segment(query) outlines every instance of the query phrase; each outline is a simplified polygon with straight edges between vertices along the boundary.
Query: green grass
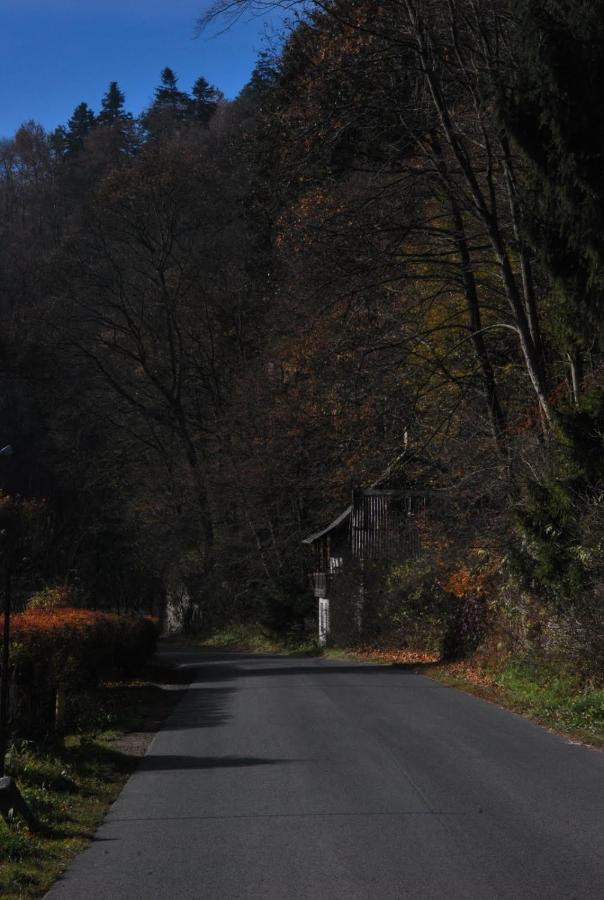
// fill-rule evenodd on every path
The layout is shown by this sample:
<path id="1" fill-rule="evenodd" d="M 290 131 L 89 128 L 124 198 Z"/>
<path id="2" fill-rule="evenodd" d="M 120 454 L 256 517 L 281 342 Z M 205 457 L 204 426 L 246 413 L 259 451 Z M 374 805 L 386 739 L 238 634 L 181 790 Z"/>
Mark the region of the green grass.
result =
<path id="1" fill-rule="evenodd" d="M 580 732 L 588 739 L 604 740 L 604 690 L 591 689 L 587 686 L 582 687 L 576 676 L 568 670 L 556 668 L 525 659 L 513 659 L 507 663 L 495 678 L 495 684 L 502 689 L 504 696 L 511 699 L 516 707 L 548 724 L 576 733 Z"/>
<path id="2" fill-rule="evenodd" d="M 210 637 L 197 640 L 188 638 L 189 642 L 206 649 L 225 650 L 243 652 L 281 654 L 306 656 L 315 655 L 321 655 L 322 651 L 317 642 L 307 638 L 291 637 L 279 638 L 271 634 L 259 625 L 247 625 L 243 624 L 229 627 L 218 632 Z"/>
<path id="3" fill-rule="evenodd" d="M 426 674 L 452 686 L 465 690 L 497 703 L 564 735 L 597 747 L 604 747 L 604 690 L 582 682 L 570 666 L 556 665 L 530 657 L 512 657 L 498 667 L 477 666 L 471 661 L 460 663 L 443 663 L 426 668 Z"/>
<path id="4" fill-rule="evenodd" d="M 41 826 L 33 835 L 17 818 L 8 825 L 0 817 L 0 896 L 9 900 L 41 897 L 64 870 L 74 855 L 85 847 L 102 821 L 107 810 L 138 763 L 138 759 L 118 752 L 111 747 L 112 740 L 127 731 L 156 730 L 158 717 L 166 714 L 166 693 L 153 683 L 146 680 L 106 684 L 96 692 L 78 698 L 78 726 L 87 733 L 68 736 L 59 744 L 45 745 L 22 741 L 13 744 L 8 753 L 8 774 L 13 775 L 22 794 Z M 173 703 L 177 692 L 170 692 Z"/>
<path id="5" fill-rule="evenodd" d="M 42 827 L 33 835 L 17 818 L 9 824 L 0 819 L 0 895 L 7 900 L 38 897 L 45 893 L 64 869 L 72 856 L 90 840 L 108 808 L 133 770 L 137 761 L 115 752 L 101 742 L 71 737 L 63 748 L 44 749 L 23 741 L 12 746 L 8 755 L 8 770 L 16 779 L 20 790 L 30 809 Z"/>

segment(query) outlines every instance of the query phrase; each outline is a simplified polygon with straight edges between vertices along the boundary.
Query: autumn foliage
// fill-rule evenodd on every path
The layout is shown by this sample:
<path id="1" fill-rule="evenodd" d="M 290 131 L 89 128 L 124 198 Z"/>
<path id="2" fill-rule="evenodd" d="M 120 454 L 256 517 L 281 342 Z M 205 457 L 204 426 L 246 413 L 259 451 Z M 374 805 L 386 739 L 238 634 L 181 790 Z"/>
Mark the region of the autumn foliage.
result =
<path id="1" fill-rule="evenodd" d="M 365 644 L 396 635 L 401 648 L 438 646 L 457 658 L 486 640 L 591 661 L 604 672 L 604 452 L 602 169 L 597 163 L 604 126 L 597 97 L 603 26 L 596 4 L 558 4 L 550 20 L 525 0 L 510 3 L 368 0 L 274 4 L 269 0 L 216 0 L 216 8 L 302 6 L 279 50 L 264 53 L 239 98 L 226 103 L 201 79 L 189 98 L 166 68 L 151 107 L 139 119 L 124 112 L 122 93 L 114 83 L 97 117 L 85 103 L 52 135 L 31 121 L 0 146 L 0 320 L 3 326 L 2 438 L 16 453 L 3 458 L 0 479 L 0 556 L 11 561 L 17 603 L 42 585 L 74 584 L 73 598 L 47 587 L 14 626 L 19 659 L 50 658 L 57 673 L 84 672 L 89 680 L 134 658 L 145 641 L 132 621 L 69 609 L 87 603 L 106 609 L 182 611 L 182 625 L 207 633 L 248 622 L 293 635 L 317 630 L 303 540 L 343 513 L 356 489 L 375 485 L 425 496 L 426 515 L 414 517 L 422 565 L 403 547 L 364 592 L 365 612 L 357 624 L 347 597 L 341 613 Z"/>
<path id="2" fill-rule="evenodd" d="M 103 679 L 133 671 L 148 658 L 154 648 L 158 632 L 157 621 L 149 617 L 136 617 L 74 608 L 31 609 L 15 615 L 11 623 L 13 665 L 20 667 L 42 663 L 49 665 L 55 682 L 74 689 L 80 686 L 93 686 Z M 0 623 L 3 628 L 3 620 L 0 616 Z"/>

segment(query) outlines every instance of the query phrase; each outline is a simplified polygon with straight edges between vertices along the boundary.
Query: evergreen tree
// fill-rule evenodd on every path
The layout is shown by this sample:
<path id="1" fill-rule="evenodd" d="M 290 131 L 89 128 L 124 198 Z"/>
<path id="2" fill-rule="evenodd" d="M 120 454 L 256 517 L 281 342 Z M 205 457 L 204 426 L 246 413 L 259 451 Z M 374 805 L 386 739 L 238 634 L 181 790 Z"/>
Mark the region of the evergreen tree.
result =
<path id="1" fill-rule="evenodd" d="M 277 82 L 280 72 L 279 62 L 271 51 L 267 50 L 263 50 L 259 53 L 257 61 L 249 81 L 243 88 L 240 95 L 240 99 L 262 100 Z"/>
<path id="2" fill-rule="evenodd" d="M 525 216 L 526 226 L 540 262 L 555 286 L 557 337 L 562 351 L 573 359 L 580 380 L 581 352 L 600 329 L 604 284 L 604 110 L 601 101 L 601 92 L 604 79 L 604 3 L 588 0 L 560 3 L 556 0 L 513 0 L 519 33 L 519 57 L 513 84 L 504 102 L 504 118 L 523 154 L 528 169 Z"/>
<path id="3" fill-rule="evenodd" d="M 140 136 L 137 124 L 130 113 L 124 109 L 125 95 L 120 89 L 116 81 L 112 81 L 102 100 L 101 110 L 97 120 L 98 124 L 105 126 L 102 138 L 107 156 L 111 155 L 111 147 L 118 157 L 134 153 L 140 146 Z"/>
<path id="4" fill-rule="evenodd" d="M 96 123 L 95 115 L 86 102 L 81 102 L 75 109 L 67 124 L 67 128 L 65 139 L 66 155 L 71 157 L 75 156 L 81 152 L 84 146 L 84 140 Z"/>
<path id="5" fill-rule="evenodd" d="M 111 124 L 119 120 L 127 117 L 124 106 L 125 100 L 125 94 L 120 90 L 117 81 L 112 81 L 107 91 L 102 100 L 101 109 L 98 118 L 98 124 Z"/>
<path id="6" fill-rule="evenodd" d="M 156 88 L 153 103 L 140 119 L 150 136 L 158 137 L 171 131 L 179 124 L 188 118 L 191 111 L 191 99 L 186 93 L 179 90 L 177 77 L 171 68 L 167 67 L 162 70 L 160 85 Z"/>
<path id="7" fill-rule="evenodd" d="M 67 134 L 65 126 L 57 126 L 49 135 L 49 142 L 53 156 L 57 159 L 62 159 L 67 154 Z"/>
<path id="8" fill-rule="evenodd" d="M 593 378 L 587 389 L 582 374 L 587 351 L 603 345 L 602 319 L 604 294 L 604 112 L 600 98 L 604 77 L 604 3 L 584 0 L 562 3 L 557 0 L 512 0 L 517 32 L 514 78 L 502 97 L 503 118 L 519 149 L 524 186 L 523 225 L 541 271 L 552 287 L 546 308 L 547 327 L 563 361 L 568 365 L 575 409 L 557 408 L 557 443 L 550 448 L 546 471 L 526 485 L 520 515 L 521 545 L 518 553 L 519 567 L 532 587 L 562 608 L 579 605 L 591 597 L 583 521 L 592 497 L 602 491 L 604 472 L 601 462 L 604 451 L 604 382 Z"/>
<path id="9" fill-rule="evenodd" d="M 166 66 L 161 73 L 161 81 L 160 86 L 156 88 L 153 106 L 155 109 L 168 110 L 178 118 L 182 118 L 186 116 L 190 106 L 190 99 L 188 95 L 178 89 L 178 80 L 173 70 Z"/>
<path id="10" fill-rule="evenodd" d="M 194 119 L 204 125 L 207 126 L 218 108 L 219 101 L 223 98 L 221 92 L 207 81 L 204 77 L 199 77 L 194 84 L 192 90 L 191 112 Z"/>

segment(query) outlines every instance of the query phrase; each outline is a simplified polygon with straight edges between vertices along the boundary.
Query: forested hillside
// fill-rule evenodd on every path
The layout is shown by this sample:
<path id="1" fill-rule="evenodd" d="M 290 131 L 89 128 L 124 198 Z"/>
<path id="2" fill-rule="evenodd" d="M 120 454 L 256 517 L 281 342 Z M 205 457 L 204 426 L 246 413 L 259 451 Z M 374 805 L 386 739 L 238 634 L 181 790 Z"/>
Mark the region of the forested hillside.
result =
<path id="1" fill-rule="evenodd" d="M 387 595 L 375 640 L 392 640 L 415 610 L 430 610 L 472 646 L 481 639 L 551 650 L 603 669 L 604 397 L 602 305 L 604 286 L 604 113 L 599 97 L 604 74 L 604 3 L 584 0 L 329 0 L 290 5 L 295 16 L 279 50 L 262 52 L 250 82 L 233 102 L 200 76 L 189 94 L 166 67 L 149 109 L 133 118 L 115 81 L 101 100 L 86 98 L 53 134 L 30 121 L 0 145 L 1 444 L 13 444 L 15 455 L 2 460 L 3 514 L 19 523 L 18 593 L 21 602 L 45 585 L 68 585 L 78 604 L 97 608 L 157 610 L 165 597 L 188 592 L 192 623 L 206 633 L 231 622 L 254 621 L 283 633 L 311 626 L 314 607 L 301 540 L 347 506 L 353 485 L 371 485 L 388 470 L 431 493 L 421 559 L 411 568 L 400 559 L 387 575 Z M 215 6 L 212 17 L 272 4 L 235 1 Z"/>

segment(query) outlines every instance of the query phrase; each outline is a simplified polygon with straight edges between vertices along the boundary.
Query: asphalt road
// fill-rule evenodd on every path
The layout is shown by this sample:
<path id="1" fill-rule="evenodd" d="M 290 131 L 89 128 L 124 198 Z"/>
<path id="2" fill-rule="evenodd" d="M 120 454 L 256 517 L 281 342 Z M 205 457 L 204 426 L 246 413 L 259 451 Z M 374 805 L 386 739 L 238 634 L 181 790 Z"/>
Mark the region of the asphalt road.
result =
<path id="1" fill-rule="evenodd" d="M 323 660 L 199 653 L 179 657 L 180 664 L 195 666 L 195 681 L 150 747 L 140 769 L 130 780 L 92 843 L 47 896 L 53 900 L 182 900 L 310 900 L 381 900 L 439 898 L 541 898 L 604 898 L 604 754 L 571 743 L 497 707 L 401 669 Z"/>

